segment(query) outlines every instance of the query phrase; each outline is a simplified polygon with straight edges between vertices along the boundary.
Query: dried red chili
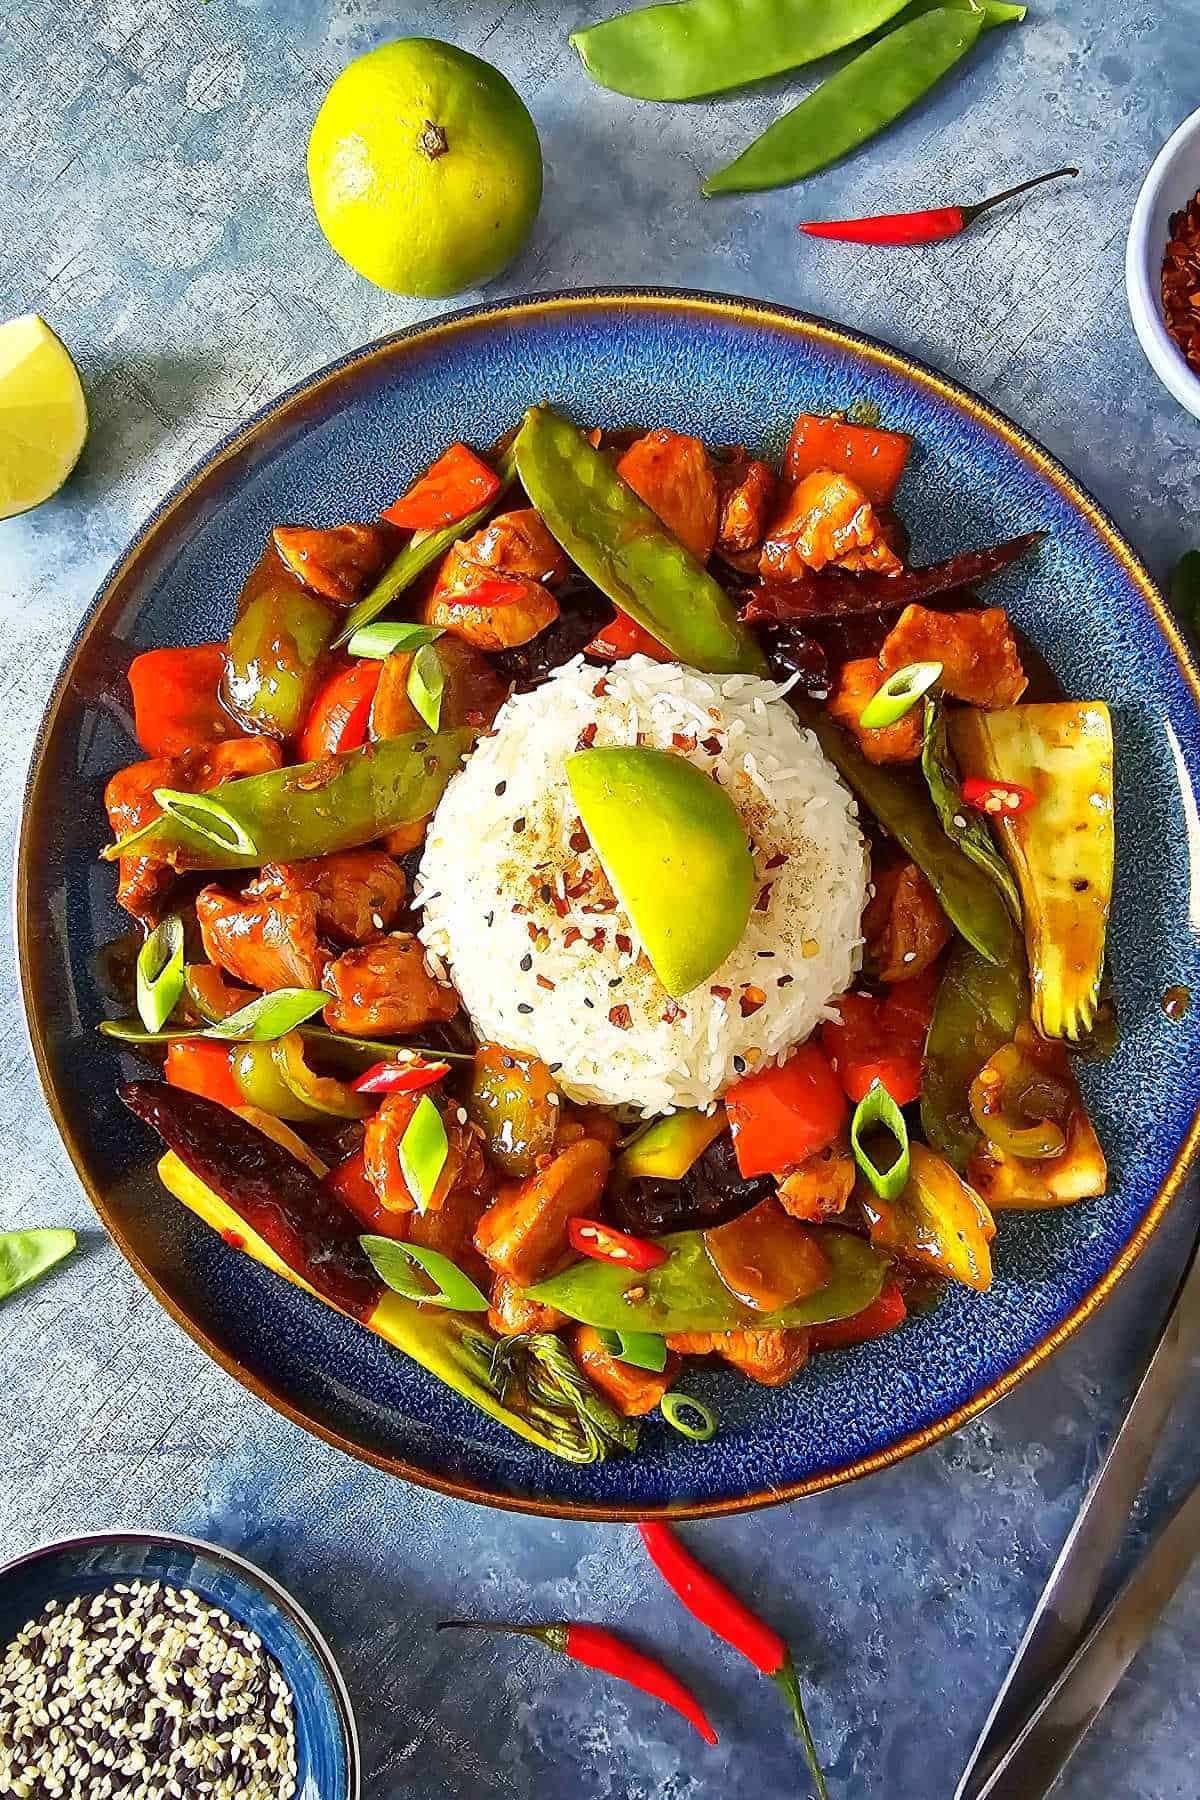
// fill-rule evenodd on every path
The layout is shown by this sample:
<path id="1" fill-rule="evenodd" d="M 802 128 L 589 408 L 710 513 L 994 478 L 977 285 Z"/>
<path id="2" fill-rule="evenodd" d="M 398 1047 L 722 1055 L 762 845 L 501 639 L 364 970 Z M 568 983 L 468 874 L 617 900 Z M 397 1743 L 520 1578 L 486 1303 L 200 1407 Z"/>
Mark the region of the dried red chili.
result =
<path id="1" fill-rule="evenodd" d="M 857 574 L 829 567 L 794 581 L 765 583 L 753 590 L 741 612 L 742 620 L 835 619 L 860 614 L 892 612 L 934 596 L 952 592 L 998 573 L 1034 548 L 1045 535 L 1038 530 L 977 551 L 958 553 L 940 563 L 908 569 L 890 577 L 867 573 Z"/>
<path id="2" fill-rule="evenodd" d="M 659 1571 L 686 1609 L 705 1626 L 753 1664 L 755 1668 L 775 1681 L 785 1695 L 801 1738 L 819 1800 L 828 1800 L 827 1791 L 803 1705 L 797 1674 L 786 1641 L 694 1558 L 667 1524 L 642 1522 L 638 1527 L 643 1543 Z"/>
<path id="3" fill-rule="evenodd" d="M 591 1625 L 568 1622 L 534 1625 L 464 1621 L 449 1621 L 439 1625 L 438 1630 L 455 1629 L 513 1633 L 528 1636 L 590 1668 L 622 1680 L 648 1694 L 680 1713 L 711 1746 L 717 1744 L 717 1735 L 698 1701 L 670 1670 L 608 1630 Z"/>
<path id="4" fill-rule="evenodd" d="M 1200 190 L 1187 205 L 1170 217 L 1169 234 L 1161 271 L 1161 291 L 1165 322 L 1172 337 L 1193 369 L 1200 374 Z"/>
<path id="5" fill-rule="evenodd" d="M 1020 784 L 1004 781 L 971 777 L 963 780 L 961 792 L 964 803 L 992 817 L 1013 817 L 1030 809 L 1036 803 L 1036 797 L 1032 790 Z"/>
<path id="6" fill-rule="evenodd" d="M 944 240 L 958 235 L 985 212 L 1046 182 L 1080 174 L 1077 168 L 1061 168 L 1030 179 L 980 202 L 965 206 L 958 205 L 848 220 L 805 222 L 798 228 L 809 235 L 827 239 L 879 245 L 913 245 Z"/>

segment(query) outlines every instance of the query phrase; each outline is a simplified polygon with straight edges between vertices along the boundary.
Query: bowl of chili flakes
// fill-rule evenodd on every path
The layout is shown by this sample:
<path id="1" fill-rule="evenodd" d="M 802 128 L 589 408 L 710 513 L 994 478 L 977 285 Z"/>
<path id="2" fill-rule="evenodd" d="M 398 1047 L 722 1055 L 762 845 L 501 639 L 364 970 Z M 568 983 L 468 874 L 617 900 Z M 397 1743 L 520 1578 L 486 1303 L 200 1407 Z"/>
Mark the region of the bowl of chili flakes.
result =
<path id="1" fill-rule="evenodd" d="M 1200 418 L 1200 108 L 1181 123 L 1157 155 L 1142 186 L 1131 221 L 1126 255 L 1126 288 L 1133 323 L 1145 355 L 1167 389 L 1194 415 Z"/>

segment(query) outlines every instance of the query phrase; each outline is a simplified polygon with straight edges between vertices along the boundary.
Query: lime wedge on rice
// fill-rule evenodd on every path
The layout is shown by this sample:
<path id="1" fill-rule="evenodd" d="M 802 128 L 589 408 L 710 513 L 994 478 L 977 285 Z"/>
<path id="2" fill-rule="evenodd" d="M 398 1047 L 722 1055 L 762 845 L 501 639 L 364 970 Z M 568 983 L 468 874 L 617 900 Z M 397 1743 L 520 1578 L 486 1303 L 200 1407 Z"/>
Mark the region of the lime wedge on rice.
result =
<path id="1" fill-rule="evenodd" d="M 26 314 L 0 325 L 0 520 L 25 512 L 54 495 L 70 475 L 83 448 L 88 430 L 87 404 L 77 370 L 65 346 L 37 314 Z"/>

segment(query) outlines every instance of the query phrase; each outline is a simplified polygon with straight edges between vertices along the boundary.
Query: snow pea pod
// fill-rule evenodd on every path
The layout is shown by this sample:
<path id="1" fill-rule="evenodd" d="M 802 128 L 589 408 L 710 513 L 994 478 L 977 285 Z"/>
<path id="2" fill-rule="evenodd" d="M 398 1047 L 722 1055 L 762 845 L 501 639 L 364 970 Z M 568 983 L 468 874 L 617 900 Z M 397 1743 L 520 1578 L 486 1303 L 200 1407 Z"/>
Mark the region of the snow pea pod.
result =
<path id="1" fill-rule="evenodd" d="M 1012 1041 L 1019 1024 L 1029 1016 L 1029 996 L 1022 944 L 1014 938 L 1012 956 L 1002 964 L 989 963 L 964 941 L 954 946 L 942 977 L 926 1043 L 920 1111 L 923 1131 L 930 1144 L 959 1172 L 964 1172 L 981 1137 L 970 1114 L 969 1089 L 982 1067 L 1000 1047 Z"/>
<path id="2" fill-rule="evenodd" d="M 705 195 L 766 189 L 796 182 L 852 152 L 909 110 L 973 47 L 983 29 L 984 12 L 944 5 L 891 32 L 850 61 L 770 127 L 729 165 L 702 183 Z"/>
<path id="3" fill-rule="evenodd" d="M 66 1228 L 34 1228 L 0 1232 L 0 1300 L 39 1279 L 76 1248 L 77 1239 L 74 1231 Z"/>
<path id="4" fill-rule="evenodd" d="M 646 6 L 572 33 L 570 39 L 592 80 L 613 91 L 646 100 L 685 100 L 716 93 L 806 64 L 863 38 L 894 17 L 906 0 L 843 0 L 835 7 L 826 0 L 680 0 L 676 3 Z"/>
<path id="5" fill-rule="evenodd" d="M 769 673 L 766 659 L 726 593 L 616 472 L 611 457 L 591 446 L 580 430 L 550 407 L 530 408 L 520 426 L 515 445 L 518 472 L 528 497 L 555 538 L 584 574 L 612 601 L 687 664 L 703 671 Z"/>
<path id="6" fill-rule="evenodd" d="M 683 1231 L 653 1240 L 668 1252 L 667 1260 L 648 1271 L 637 1272 L 616 1264 L 593 1260 L 577 1263 L 527 1291 L 530 1299 L 553 1306 L 571 1318 L 601 1329 L 647 1332 L 660 1335 L 682 1332 L 806 1326 L 852 1316 L 876 1300 L 891 1262 L 858 1236 L 832 1228 L 821 1228 L 820 1241 L 833 1266 L 825 1286 L 773 1314 L 756 1311 L 740 1302 L 722 1281 L 708 1253 L 703 1231 Z"/>
<path id="7" fill-rule="evenodd" d="M 425 817 L 433 809 L 476 734 L 461 728 L 437 734 L 406 734 L 343 754 L 220 784 L 220 810 L 242 830 L 242 843 L 211 836 L 175 814 L 166 813 L 101 853 L 105 861 L 133 851 L 181 869 L 239 869 L 320 856 L 370 843 L 394 827 Z"/>

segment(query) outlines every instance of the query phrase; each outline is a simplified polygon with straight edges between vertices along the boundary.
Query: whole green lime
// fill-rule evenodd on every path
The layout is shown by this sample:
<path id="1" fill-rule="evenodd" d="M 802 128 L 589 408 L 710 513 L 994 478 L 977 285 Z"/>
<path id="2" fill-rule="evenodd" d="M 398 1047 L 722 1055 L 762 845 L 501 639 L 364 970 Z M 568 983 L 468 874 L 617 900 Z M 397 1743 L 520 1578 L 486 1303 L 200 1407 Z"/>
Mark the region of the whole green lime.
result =
<path id="1" fill-rule="evenodd" d="M 542 160 L 537 132 L 527 108 L 506 78 L 484 61 L 452 45 L 431 39 L 413 38 L 389 42 L 353 61 L 333 83 L 316 117 L 308 147 L 308 177 L 316 216 L 331 245 L 351 267 L 384 289 L 413 296 L 441 297 L 481 284 L 499 273 L 521 250 L 536 218 L 542 194 Z"/>

